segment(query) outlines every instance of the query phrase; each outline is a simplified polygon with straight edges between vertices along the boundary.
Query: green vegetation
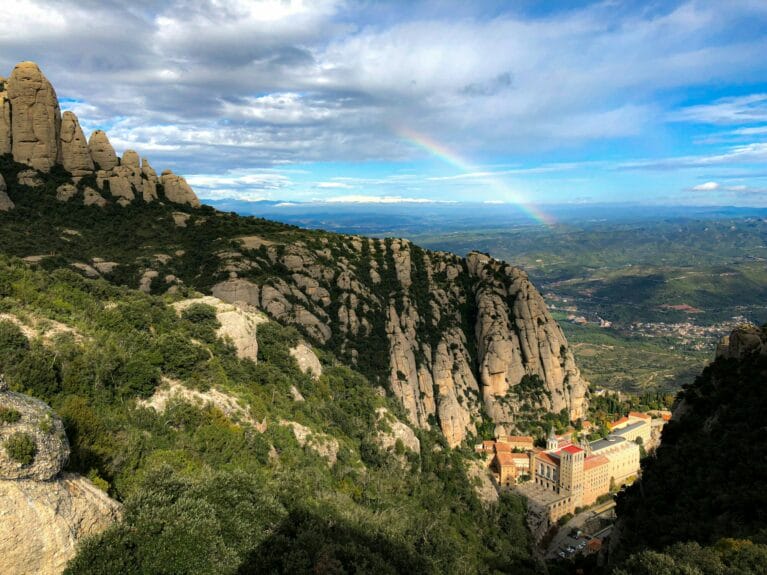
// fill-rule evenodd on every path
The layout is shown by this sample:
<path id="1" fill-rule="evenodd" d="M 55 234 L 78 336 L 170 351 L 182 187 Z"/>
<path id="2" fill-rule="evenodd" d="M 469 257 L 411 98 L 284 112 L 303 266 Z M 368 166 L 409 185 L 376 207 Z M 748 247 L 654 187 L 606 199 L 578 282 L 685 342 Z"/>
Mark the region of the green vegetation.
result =
<path id="1" fill-rule="evenodd" d="M 676 544 L 668 548 L 664 552 L 644 551 L 630 557 L 621 567 L 614 570 L 612 575 L 715 575 L 726 574 L 749 575 L 761 575 L 767 563 L 767 545 L 754 543 L 747 540 L 723 539 L 708 548 L 693 542 Z"/>
<path id="2" fill-rule="evenodd" d="M 0 406 L 0 423 L 6 423 L 6 424 L 18 422 L 21 418 L 21 414 L 18 410 L 8 407 L 4 406 Z"/>
<path id="3" fill-rule="evenodd" d="M 67 470 L 81 473 L 126 505 L 125 519 L 87 544 L 70 566 L 69 573 L 238 573 L 286 571 L 297 573 L 370 571 L 397 573 L 535 573 L 521 500 L 505 495 L 498 505 L 482 506 L 463 468 L 470 452 L 448 449 L 439 433 L 419 431 L 420 454 L 399 445 L 390 453 L 378 447 L 375 410 L 383 406 L 402 419 L 401 407 L 380 396 L 364 376 L 343 365 L 331 354 L 323 351 L 324 373 L 317 381 L 302 373 L 287 350 L 301 338 L 296 330 L 273 323 L 259 324 L 259 363 L 239 359 L 230 344 L 215 337 L 216 321 L 206 306 L 192 306 L 179 316 L 171 305 L 174 296 L 154 297 L 100 280 L 89 280 L 70 270 L 32 270 L 21 261 L 0 256 L 0 310 L 29 325 L 57 321 L 72 329 L 49 339 L 25 337 L 15 322 L 0 322 L 0 367 L 12 389 L 44 399 L 62 417 L 72 450 Z M 201 391 L 214 389 L 234 397 L 265 430 L 259 433 L 243 416 L 171 399 L 162 414 L 139 402 L 160 390 L 168 377 Z M 283 421 L 294 421 L 338 443 L 337 461 L 332 464 L 307 444 L 303 448 Z M 290 390 L 295 386 L 306 400 L 294 402 Z"/>
<path id="4" fill-rule="evenodd" d="M 711 545 L 723 537 L 760 540 L 767 531 L 767 520 L 763 513 L 767 488 L 767 461 L 759 455 L 766 449 L 763 407 L 767 402 L 767 389 L 763 384 L 767 358 L 757 355 L 738 360 L 716 359 L 693 384 L 685 387 L 678 398 L 681 417 L 669 423 L 664 430 L 662 442 L 654 457 L 643 460 L 642 481 L 634 484 L 617 498 L 617 510 L 621 523 L 621 551 L 623 555 L 647 548 L 657 550 L 676 543 L 694 541 L 704 545 Z"/>
<path id="5" fill-rule="evenodd" d="M 24 432 L 15 432 L 6 440 L 4 446 L 8 456 L 13 460 L 18 462 L 23 466 L 27 466 L 33 463 L 37 452 L 37 447 L 34 437 Z"/>

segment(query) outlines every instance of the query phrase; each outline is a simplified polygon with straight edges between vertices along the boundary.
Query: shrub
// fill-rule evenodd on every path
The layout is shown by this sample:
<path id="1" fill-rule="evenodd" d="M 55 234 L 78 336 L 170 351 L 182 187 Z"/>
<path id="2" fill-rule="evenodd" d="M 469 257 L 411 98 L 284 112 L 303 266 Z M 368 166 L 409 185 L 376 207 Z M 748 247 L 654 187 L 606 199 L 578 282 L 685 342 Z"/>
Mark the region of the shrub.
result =
<path id="1" fill-rule="evenodd" d="M 4 406 L 0 406 L 0 423 L 15 423 L 19 421 L 21 417 L 21 413 L 17 410 L 9 407 Z"/>
<path id="2" fill-rule="evenodd" d="M 5 443 L 5 448 L 7 453 L 10 458 L 20 463 L 24 466 L 30 465 L 34 460 L 37 450 L 36 442 L 33 437 L 26 433 L 22 432 L 17 432 L 10 436 Z"/>

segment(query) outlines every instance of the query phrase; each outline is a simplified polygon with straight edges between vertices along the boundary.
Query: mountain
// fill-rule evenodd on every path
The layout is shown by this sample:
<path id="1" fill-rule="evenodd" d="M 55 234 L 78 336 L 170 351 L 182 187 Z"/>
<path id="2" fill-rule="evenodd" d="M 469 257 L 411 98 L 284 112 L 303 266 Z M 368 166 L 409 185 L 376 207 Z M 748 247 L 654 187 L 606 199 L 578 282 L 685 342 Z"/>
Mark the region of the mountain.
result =
<path id="1" fill-rule="evenodd" d="M 679 566 L 679 572 L 710 573 L 762 573 L 767 557 L 767 520 L 765 516 L 767 481 L 767 461 L 764 456 L 767 445 L 763 408 L 767 401 L 767 329 L 745 326 L 737 329 L 720 344 L 716 358 L 695 381 L 680 392 L 671 422 L 663 429 L 662 442 L 655 456 L 644 461 L 641 479 L 617 498 L 618 525 L 611 546 L 612 562 L 620 562 L 631 553 L 639 553 L 627 563 L 635 567 L 630 573 L 658 572 L 644 569 L 663 552 L 667 553 L 666 564 Z M 681 571 L 684 561 L 695 561 L 698 571 Z M 704 555 L 710 566 L 704 568 Z M 720 562 L 722 570 L 713 569 Z"/>
<path id="2" fill-rule="evenodd" d="M 100 277 L 156 294 L 194 288 L 231 303 L 248 304 L 284 324 L 295 326 L 309 341 L 327 349 L 366 375 L 373 383 L 389 390 L 403 404 L 409 422 L 422 429 L 438 425 L 451 447 L 492 428 L 543 433 L 542 419 L 547 413 L 565 422 L 583 417 L 587 407 L 587 385 L 577 367 L 566 339 L 524 271 L 476 252 L 462 258 L 450 253 L 426 251 L 402 239 L 378 240 L 303 230 L 254 218 L 245 218 L 204 207 L 183 178 L 166 171 L 158 178 L 148 162 L 129 149 L 118 159 L 104 132 L 96 131 L 86 141 L 75 115 L 67 111 L 61 118 L 55 91 L 36 65 L 27 61 L 15 67 L 0 93 L 3 111 L 0 172 L 5 182 L 5 211 L 0 214 L 0 226 L 7 252 L 49 269 L 68 265 L 91 277 Z"/>

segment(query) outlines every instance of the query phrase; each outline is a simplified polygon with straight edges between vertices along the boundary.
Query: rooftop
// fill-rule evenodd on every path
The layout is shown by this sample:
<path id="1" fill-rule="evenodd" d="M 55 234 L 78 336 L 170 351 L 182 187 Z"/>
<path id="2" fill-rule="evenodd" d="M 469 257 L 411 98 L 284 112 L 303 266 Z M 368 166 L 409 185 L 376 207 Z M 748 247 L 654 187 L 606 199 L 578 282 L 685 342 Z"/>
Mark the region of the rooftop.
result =
<path id="1" fill-rule="evenodd" d="M 626 441 L 625 438 L 617 435 L 611 434 L 607 438 L 595 441 L 590 443 L 590 445 L 592 452 L 597 451 L 615 446 L 620 444 Z"/>
<path id="2" fill-rule="evenodd" d="M 620 436 L 622 436 L 632 431 L 642 427 L 648 425 L 648 422 L 644 420 L 638 421 L 630 424 L 620 429 L 613 431 L 613 434 Z"/>
<path id="3" fill-rule="evenodd" d="M 599 455 L 593 455 L 588 457 L 584 461 L 584 471 L 603 465 L 609 464 L 609 460 L 605 456 Z"/>
<path id="4" fill-rule="evenodd" d="M 569 445 L 559 450 L 565 452 L 572 454 L 575 454 L 583 452 L 584 450 L 574 445 Z"/>

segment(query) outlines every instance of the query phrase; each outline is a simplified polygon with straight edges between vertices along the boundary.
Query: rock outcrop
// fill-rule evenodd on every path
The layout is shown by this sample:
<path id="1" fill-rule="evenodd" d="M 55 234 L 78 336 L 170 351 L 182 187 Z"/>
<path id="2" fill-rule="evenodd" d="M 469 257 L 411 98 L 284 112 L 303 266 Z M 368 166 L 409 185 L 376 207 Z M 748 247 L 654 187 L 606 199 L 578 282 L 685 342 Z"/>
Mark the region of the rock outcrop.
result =
<path id="1" fill-rule="evenodd" d="M 6 212 L 12 210 L 15 206 L 13 202 L 10 198 L 7 193 L 7 189 L 5 181 L 1 173 L 0 176 L 0 211 Z"/>
<path id="2" fill-rule="evenodd" d="M 12 154 L 11 135 L 11 119 L 10 102 L 7 91 L 7 81 L 4 77 L 0 76 L 0 155 L 8 154 Z"/>
<path id="3" fill-rule="evenodd" d="M 83 538 L 100 533 L 120 517 L 120 506 L 85 478 L 72 474 L 60 474 L 69 453 L 68 444 L 61 421 L 46 404 L 30 397 L 9 391 L 0 376 L 0 502 L 0 552 L 3 573 L 57 575 L 63 571 L 68 561 L 75 555 L 78 542 Z M 18 447 L 21 437 L 26 443 L 24 448 Z"/>
<path id="4" fill-rule="evenodd" d="M 565 411 L 573 421 L 585 415 L 587 386 L 576 365 L 565 336 L 548 311 L 543 300 L 522 270 L 475 252 L 464 259 L 451 254 L 427 252 L 402 239 L 375 240 L 344 236 L 332 245 L 327 238 L 318 238 L 310 245 L 301 242 L 284 244 L 251 235 L 241 239 L 241 250 L 222 253 L 222 271 L 231 277 L 213 286 L 213 295 L 229 302 L 244 302 L 260 309 L 278 321 L 298 326 L 312 341 L 331 346 L 343 360 L 362 369 L 377 384 L 385 383 L 406 409 L 410 424 L 421 428 L 438 425 L 452 447 L 477 431 L 477 424 L 486 413 L 494 423 L 512 431 L 518 418 Z M 262 277 L 258 283 L 246 278 Z"/>
<path id="5" fill-rule="evenodd" d="M 103 130 L 96 130 L 91 135 L 88 142 L 89 151 L 93 162 L 98 170 L 110 170 L 118 165 L 118 161 L 117 156 L 114 149 L 111 144 L 107 135 Z"/>
<path id="6" fill-rule="evenodd" d="M 739 360 L 751 354 L 767 355 L 767 334 L 763 329 L 753 325 L 742 325 L 732 331 L 730 335 L 723 337 L 717 346 L 716 357 L 720 357 Z"/>
<path id="7" fill-rule="evenodd" d="M 45 173 L 61 160 L 59 144 L 59 137 L 61 126 L 61 118 L 58 100 L 54 89 L 34 62 L 22 62 L 16 66 L 7 81 L 7 97 L 10 103 L 11 119 L 11 149 L 15 161 L 26 164 Z"/>
<path id="8" fill-rule="evenodd" d="M 61 140 L 61 154 L 62 164 L 65 169 L 71 173 L 74 178 L 79 178 L 94 172 L 94 163 L 91 156 L 88 143 L 80 126 L 77 116 L 72 111 L 65 111 L 62 117 L 61 132 L 60 136 Z"/>
<path id="9" fill-rule="evenodd" d="M 216 318 L 220 324 L 217 333 L 218 337 L 231 341 L 237 351 L 238 357 L 257 361 L 258 350 L 257 335 L 257 326 L 269 320 L 261 313 L 254 310 L 250 310 L 245 306 L 227 303 L 215 297 L 206 296 L 198 298 L 183 300 L 172 305 L 180 314 L 194 304 L 202 304 L 210 306 L 215 310 Z"/>
<path id="10" fill-rule="evenodd" d="M 164 190 L 165 196 L 170 202 L 181 204 L 187 204 L 193 207 L 199 207 L 201 204 L 192 189 L 183 177 L 175 174 L 171 170 L 166 170 L 162 173 L 161 180 Z"/>
<path id="11" fill-rule="evenodd" d="M 289 350 L 290 354 L 296 361 L 300 370 L 304 373 L 311 375 L 314 379 L 318 379 L 322 374 L 322 366 L 317 356 L 311 348 L 304 342 L 299 342 L 297 345 Z"/>
<path id="12" fill-rule="evenodd" d="M 98 189 L 84 194 L 84 205 L 107 205 L 109 196 L 119 205 L 126 206 L 141 198 L 145 203 L 157 200 L 160 180 L 147 160 L 140 161 L 137 152 L 126 149 L 121 162 L 103 130 L 95 130 L 87 141 L 76 114 L 66 110 L 62 116 L 55 90 L 34 62 L 22 62 L 16 66 L 8 79 L 0 77 L 0 155 L 12 153 L 14 160 L 46 173 L 57 163 L 70 173 L 75 184 L 85 176 L 96 175 Z M 201 205 L 196 195 L 183 177 L 168 173 L 166 197 L 169 201 L 194 207 Z M 60 194 L 61 201 L 68 201 L 72 194 Z M 38 176 L 32 170 L 27 181 Z M 33 185 L 21 181 L 21 174 L 18 183 Z"/>

